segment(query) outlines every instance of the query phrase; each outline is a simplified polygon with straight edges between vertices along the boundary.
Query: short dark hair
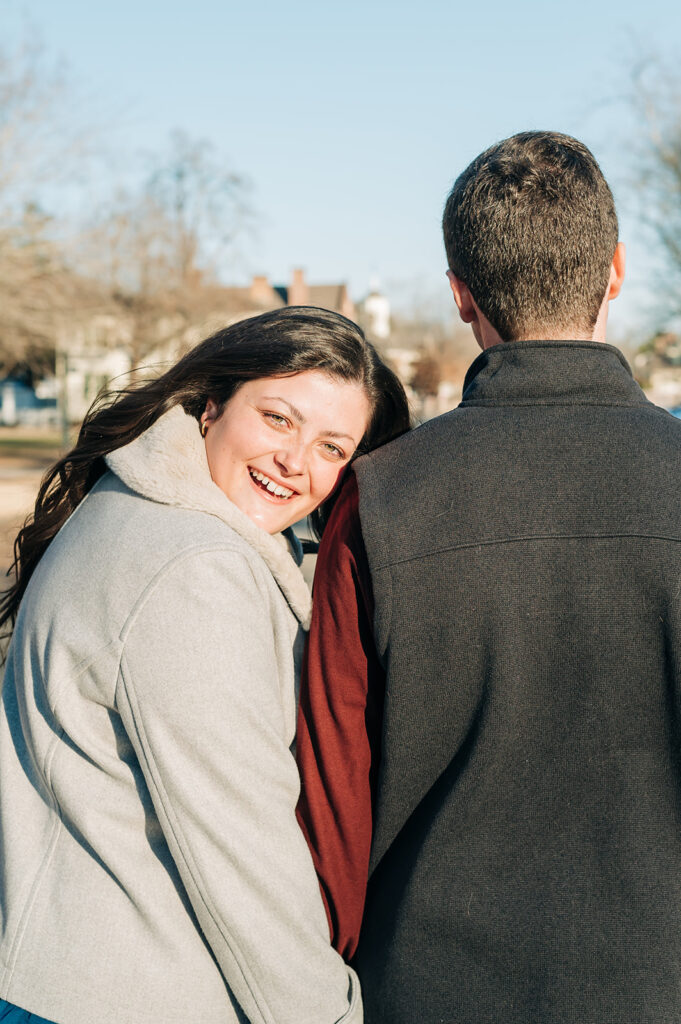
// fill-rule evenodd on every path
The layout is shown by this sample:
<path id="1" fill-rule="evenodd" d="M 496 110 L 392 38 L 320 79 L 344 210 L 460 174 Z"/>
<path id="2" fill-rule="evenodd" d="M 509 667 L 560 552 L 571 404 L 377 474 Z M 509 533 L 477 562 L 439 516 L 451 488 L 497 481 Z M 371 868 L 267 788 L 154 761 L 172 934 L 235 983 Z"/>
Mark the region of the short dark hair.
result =
<path id="1" fill-rule="evenodd" d="M 494 145 L 477 157 L 458 177 L 447 199 L 443 217 L 444 241 L 450 269 L 467 285 L 476 303 L 504 341 L 526 337 L 529 330 L 550 338 L 553 331 L 592 331 L 608 284 L 610 267 L 618 239 L 618 224 L 612 193 L 596 161 L 586 146 L 572 137 L 555 132 L 534 131 L 517 134 Z"/>

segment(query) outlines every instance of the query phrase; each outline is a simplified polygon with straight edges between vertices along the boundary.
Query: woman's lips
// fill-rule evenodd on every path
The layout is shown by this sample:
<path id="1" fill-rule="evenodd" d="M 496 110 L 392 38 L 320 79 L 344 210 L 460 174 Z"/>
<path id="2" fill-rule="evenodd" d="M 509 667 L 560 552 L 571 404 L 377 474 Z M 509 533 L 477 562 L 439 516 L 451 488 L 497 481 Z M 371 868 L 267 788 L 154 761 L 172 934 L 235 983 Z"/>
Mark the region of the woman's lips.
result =
<path id="1" fill-rule="evenodd" d="M 269 498 L 280 503 L 285 503 L 291 499 L 297 492 L 278 483 L 258 470 L 248 466 L 249 475 L 253 484 L 257 487 L 259 491 Z"/>

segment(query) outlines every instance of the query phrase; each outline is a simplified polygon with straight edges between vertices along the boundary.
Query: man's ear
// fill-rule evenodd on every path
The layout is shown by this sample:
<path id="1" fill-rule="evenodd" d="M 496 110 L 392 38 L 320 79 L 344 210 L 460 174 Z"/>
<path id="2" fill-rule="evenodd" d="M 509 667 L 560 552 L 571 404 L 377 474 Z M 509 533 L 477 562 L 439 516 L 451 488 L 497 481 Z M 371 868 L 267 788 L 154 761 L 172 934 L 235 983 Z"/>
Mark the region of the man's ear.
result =
<path id="1" fill-rule="evenodd" d="M 608 301 L 617 297 L 621 289 L 625 276 L 626 254 L 624 243 L 618 242 L 613 256 L 607 293 L 606 297 Z"/>
<path id="2" fill-rule="evenodd" d="M 450 269 L 447 274 L 452 292 L 462 321 L 468 324 L 475 320 L 477 315 L 477 311 L 470 292 L 467 285 Z"/>

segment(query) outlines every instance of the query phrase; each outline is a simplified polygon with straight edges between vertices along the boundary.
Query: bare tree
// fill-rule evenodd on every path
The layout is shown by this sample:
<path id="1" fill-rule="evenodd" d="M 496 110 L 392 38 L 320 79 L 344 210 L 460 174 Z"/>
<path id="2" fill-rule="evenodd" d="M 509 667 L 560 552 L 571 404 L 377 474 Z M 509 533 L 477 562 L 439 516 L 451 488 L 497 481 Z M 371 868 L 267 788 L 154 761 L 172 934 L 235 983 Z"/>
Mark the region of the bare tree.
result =
<path id="1" fill-rule="evenodd" d="M 183 132 L 175 132 L 171 137 L 168 154 L 149 176 L 145 192 L 162 212 L 171 228 L 171 246 L 176 284 L 180 286 L 192 284 L 197 271 L 213 273 L 217 271 L 226 251 L 250 225 L 251 211 L 247 201 L 249 183 L 243 175 L 225 169 L 210 142 L 191 139 Z"/>
<path id="2" fill-rule="evenodd" d="M 412 369 L 411 378 L 409 382 L 413 390 L 420 396 L 436 396 L 442 378 L 441 369 L 441 363 L 434 351 L 422 349 Z"/>
<path id="3" fill-rule="evenodd" d="M 137 189 L 120 189 L 100 210 L 90 231 L 88 272 L 103 283 L 130 325 L 130 356 L 133 366 L 139 366 L 153 350 L 174 345 L 179 348 L 188 331 L 213 311 L 219 290 L 217 282 L 221 260 L 240 233 L 247 229 L 251 214 L 247 203 L 248 183 L 241 175 L 224 170 L 208 144 L 190 140 L 179 132 L 172 137 L 169 152 L 158 158 Z"/>
<path id="4" fill-rule="evenodd" d="M 27 206 L 13 223 L 4 223 L 0 229 L 0 363 L 8 372 L 21 365 L 36 370 L 47 370 L 53 360 L 59 314 L 69 307 L 72 299 L 69 275 L 65 270 L 59 249 L 47 236 L 48 218 L 35 207 Z"/>
<path id="5" fill-rule="evenodd" d="M 27 44 L 0 50 L 0 374 L 23 364 L 42 372 L 54 364 L 57 347 L 68 347 L 75 336 L 88 337 L 94 314 L 102 313 L 125 324 L 125 330 L 116 331 L 116 345 L 127 335 L 133 367 L 144 361 L 151 350 L 174 344 L 179 347 L 190 329 L 207 316 L 216 300 L 217 278 L 224 255 L 249 224 L 248 185 L 244 177 L 226 169 L 209 144 L 193 141 L 178 132 L 172 137 L 167 152 L 146 162 L 137 187 L 114 191 L 96 215 L 82 210 L 82 197 L 78 195 L 79 226 L 45 212 L 45 205 L 68 210 L 61 193 L 81 177 L 82 168 L 93 150 L 90 130 L 64 74 L 37 45 Z"/>
<path id="6" fill-rule="evenodd" d="M 66 85 L 63 73 L 53 64 L 48 63 L 42 47 L 34 43 L 24 42 L 13 49 L 0 48 L 0 151 L 2 158 L 0 165 L 0 209 L 5 216 L 10 205 L 21 206 L 21 200 L 35 198 L 34 191 L 37 184 L 45 181 L 48 176 L 58 174 L 60 165 L 54 158 L 61 148 L 61 143 L 54 129 Z"/>
<path id="7" fill-rule="evenodd" d="M 75 175 L 84 151 L 84 135 L 68 126 L 67 86 L 61 70 L 49 62 L 39 45 L 25 43 L 12 50 L 0 49 L 0 366 L 6 373 L 21 364 L 42 371 L 53 362 L 56 339 L 64 319 L 70 315 L 82 296 L 68 270 L 64 254 L 63 225 L 43 210 L 40 200 L 48 185 L 52 192 Z"/>
<path id="8" fill-rule="evenodd" d="M 671 320 L 681 317 L 681 76 L 666 69 L 658 59 L 650 59 L 639 65 L 634 74 L 633 106 L 643 129 L 634 149 L 636 193 L 641 220 L 650 230 L 657 243 L 663 269 L 658 282 L 664 303 L 663 318 Z"/>

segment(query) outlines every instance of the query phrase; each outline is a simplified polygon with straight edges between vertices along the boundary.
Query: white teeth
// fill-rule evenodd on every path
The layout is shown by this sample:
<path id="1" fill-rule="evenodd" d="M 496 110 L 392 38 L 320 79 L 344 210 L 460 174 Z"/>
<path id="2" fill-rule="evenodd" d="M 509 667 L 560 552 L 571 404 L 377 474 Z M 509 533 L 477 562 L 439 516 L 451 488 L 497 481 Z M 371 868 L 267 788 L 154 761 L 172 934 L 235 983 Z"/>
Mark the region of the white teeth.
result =
<path id="1" fill-rule="evenodd" d="M 248 469 L 252 477 L 261 483 L 273 494 L 287 498 L 291 497 L 294 492 L 275 483 L 259 471 L 252 469 Z"/>

